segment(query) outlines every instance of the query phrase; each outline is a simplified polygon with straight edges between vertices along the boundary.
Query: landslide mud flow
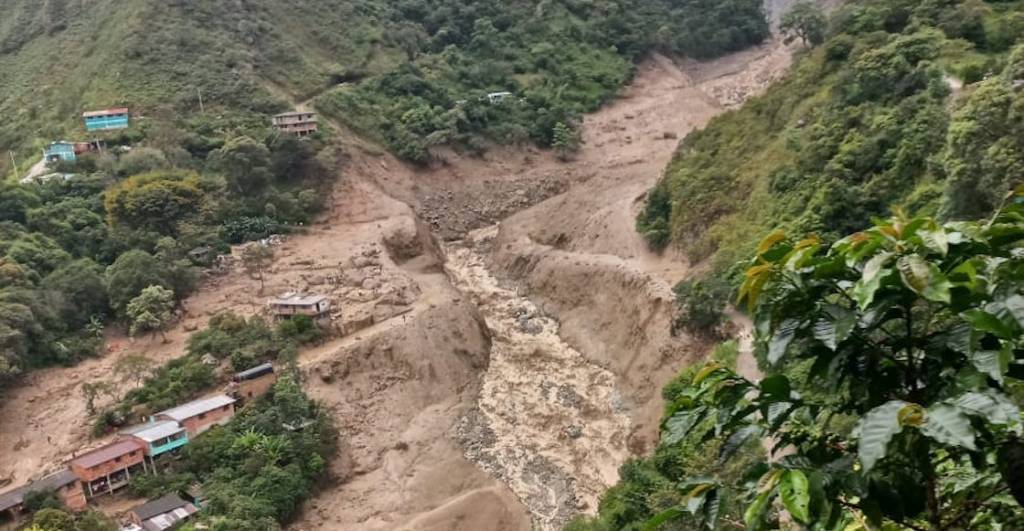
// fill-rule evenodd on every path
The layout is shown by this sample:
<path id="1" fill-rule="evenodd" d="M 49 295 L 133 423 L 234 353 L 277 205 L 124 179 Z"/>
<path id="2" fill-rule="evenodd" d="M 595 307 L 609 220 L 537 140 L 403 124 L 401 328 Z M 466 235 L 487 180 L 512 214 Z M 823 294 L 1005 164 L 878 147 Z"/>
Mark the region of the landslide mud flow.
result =
<path id="1" fill-rule="evenodd" d="M 617 479 L 617 466 L 628 457 L 627 440 L 630 422 L 616 388 L 614 374 L 592 362 L 561 339 L 557 322 L 541 313 L 535 305 L 512 289 L 502 286 L 487 270 L 483 256 L 497 232 L 497 226 L 473 232 L 466 240 L 447 245 L 446 269 L 456 288 L 472 299 L 484 317 L 491 336 L 490 363 L 483 375 L 477 405 L 460 420 L 456 433 L 469 458 L 509 487 L 527 507 L 538 530 L 557 530 L 577 512 L 596 507 L 599 495 Z"/>

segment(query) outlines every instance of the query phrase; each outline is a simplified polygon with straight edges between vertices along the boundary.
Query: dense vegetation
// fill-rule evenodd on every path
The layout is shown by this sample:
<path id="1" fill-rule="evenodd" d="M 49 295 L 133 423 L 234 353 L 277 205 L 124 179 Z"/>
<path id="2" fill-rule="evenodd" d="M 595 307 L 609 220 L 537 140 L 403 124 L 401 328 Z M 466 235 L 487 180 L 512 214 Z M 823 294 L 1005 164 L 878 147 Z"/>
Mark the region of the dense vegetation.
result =
<path id="1" fill-rule="evenodd" d="M 384 37 L 402 49 L 409 60 L 395 69 L 343 87 L 317 99 L 318 108 L 374 138 L 406 158 L 417 161 L 426 160 L 433 145 L 454 143 L 472 149 L 482 149 L 484 139 L 505 143 L 532 141 L 546 147 L 556 143 L 556 131 L 574 127 L 583 112 L 592 111 L 615 95 L 632 74 L 633 60 L 652 49 L 703 58 L 746 47 L 763 41 L 769 31 L 758 0 L 687 0 L 682 2 L 652 1 L 638 4 L 616 0 L 546 0 L 538 2 L 485 2 L 404 0 L 393 4 L 392 22 Z M 503 101 L 488 101 L 487 93 L 510 93 Z"/>
<path id="2" fill-rule="evenodd" d="M 940 224 L 930 218 L 895 218 L 827 245 L 815 235 L 798 240 L 776 231 L 760 242 L 739 293 L 754 313 L 757 353 L 766 376 L 758 382 L 748 381 L 717 360 L 687 371 L 688 376 L 674 385 L 661 443 L 655 457 L 696 447 L 717 449 L 723 467 L 710 471 L 697 463 L 668 474 L 669 481 L 660 483 L 671 495 L 646 485 L 659 483 L 623 467 L 623 481 L 604 497 L 599 518 L 570 529 L 713 529 L 736 526 L 748 529 L 778 529 L 790 522 L 812 529 L 970 530 L 1017 529 L 1024 525 L 1024 450 L 1021 408 L 1024 398 L 1024 280 L 1024 190 L 989 221 Z M 761 440 L 772 448 L 770 459 L 750 461 L 750 456 L 734 457 L 733 450 Z M 621 491 L 638 493 L 633 512 L 625 513 L 619 507 Z"/>
<path id="3" fill-rule="evenodd" d="M 732 266 L 752 252 L 760 236 L 779 226 L 796 233 L 812 232 L 832 237 L 858 229 L 866 218 L 889 215 L 900 207 L 911 213 L 938 213 L 946 219 L 989 215 L 1018 178 L 1023 155 L 1018 112 L 1024 49 L 1014 47 L 1024 34 L 1024 14 L 1020 2 L 965 0 L 869 0 L 849 3 L 834 16 L 825 42 L 804 52 L 786 79 L 739 110 L 721 116 L 683 141 L 662 182 L 652 192 L 636 225 L 654 247 L 679 246 L 694 260 L 710 259 L 718 277 L 730 276 L 735 286 L 740 271 Z M 804 12 L 789 22 L 807 22 L 813 28 L 814 14 Z M 949 76 L 967 83 L 962 92 L 952 91 Z M 812 32 L 805 34 L 810 45 L 821 40 Z"/>
<path id="4" fill-rule="evenodd" d="M 196 287 L 200 267 L 208 266 L 227 245 L 287 230 L 289 226 L 308 222 L 319 206 L 326 184 L 324 164 L 316 155 L 322 144 L 269 133 L 262 127 L 255 131 L 266 136 L 259 142 L 246 135 L 233 138 L 214 150 L 194 156 L 180 145 L 176 148 L 139 147 L 119 154 L 109 153 L 80 157 L 74 169 L 79 173 L 71 179 L 53 178 L 42 184 L 0 184 L 0 383 L 33 367 L 55 363 L 70 363 L 97 350 L 103 324 L 111 319 L 131 323 L 132 333 L 158 332 L 171 320 L 173 306 L 157 304 L 168 297 L 178 303 Z M 218 132 L 202 143 L 208 146 L 221 142 Z"/>

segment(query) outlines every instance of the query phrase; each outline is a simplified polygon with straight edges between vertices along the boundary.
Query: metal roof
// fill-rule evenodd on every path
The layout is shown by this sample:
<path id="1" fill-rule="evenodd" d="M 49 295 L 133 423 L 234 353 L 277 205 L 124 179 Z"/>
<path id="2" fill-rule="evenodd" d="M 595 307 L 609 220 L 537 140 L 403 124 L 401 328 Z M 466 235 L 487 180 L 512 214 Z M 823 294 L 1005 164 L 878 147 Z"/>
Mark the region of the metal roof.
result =
<path id="1" fill-rule="evenodd" d="M 165 415 L 179 422 L 198 415 L 204 413 L 215 410 L 226 405 L 234 403 L 235 399 L 223 394 L 220 394 L 209 397 L 193 401 L 158 413 L 158 415 Z"/>
<path id="2" fill-rule="evenodd" d="M 308 115 L 315 116 L 316 113 L 312 112 L 307 112 L 293 111 L 291 112 L 287 112 L 275 115 L 274 117 L 277 118 L 290 117 Z"/>
<path id="3" fill-rule="evenodd" d="M 302 306 L 311 306 L 323 301 L 327 300 L 327 297 L 322 295 L 306 295 L 294 293 L 286 293 L 278 298 L 269 300 L 269 305 Z"/>
<path id="4" fill-rule="evenodd" d="M 111 443 L 89 452 L 70 461 L 71 464 L 87 468 L 91 468 L 97 465 L 141 449 L 140 443 L 131 439 L 123 439 Z"/>
<path id="5" fill-rule="evenodd" d="M 101 110 L 84 112 L 82 116 L 85 118 L 91 117 L 111 115 L 120 114 L 126 114 L 130 111 L 127 107 L 122 107 L 118 108 L 113 108 Z"/>
<path id="6" fill-rule="evenodd" d="M 122 430 L 121 434 L 130 435 L 150 443 L 184 431 L 186 430 L 177 421 L 169 420 L 164 420 L 138 425 Z"/>
<path id="7" fill-rule="evenodd" d="M 133 508 L 130 512 L 134 513 L 140 520 L 146 520 L 175 510 L 191 504 L 175 493 L 171 493 L 154 500 Z"/>
<path id="8" fill-rule="evenodd" d="M 23 503 L 25 495 L 31 492 L 44 491 L 52 491 L 73 483 L 79 479 L 69 469 L 65 468 L 59 472 L 46 476 L 39 480 L 14 489 L 0 495 L 0 512 L 19 505 Z"/>
<path id="9" fill-rule="evenodd" d="M 235 378 L 239 380 L 246 380 L 255 377 L 261 376 L 265 374 L 273 372 L 273 363 L 268 362 L 235 374 Z"/>

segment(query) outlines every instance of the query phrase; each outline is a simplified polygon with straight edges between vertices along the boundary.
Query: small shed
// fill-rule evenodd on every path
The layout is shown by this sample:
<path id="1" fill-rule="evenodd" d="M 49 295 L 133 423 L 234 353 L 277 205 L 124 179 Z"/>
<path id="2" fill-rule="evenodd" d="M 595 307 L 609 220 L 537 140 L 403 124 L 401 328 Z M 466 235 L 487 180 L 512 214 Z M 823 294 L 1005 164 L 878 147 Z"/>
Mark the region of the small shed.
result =
<path id="1" fill-rule="evenodd" d="M 84 112 L 82 116 L 87 131 L 97 131 L 123 129 L 129 127 L 129 109 L 124 107 Z"/>
<path id="2" fill-rule="evenodd" d="M 129 510 L 128 517 L 131 522 L 147 531 L 161 531 L 173 528 L 196 513 L 198 509 L 190 502 L 183 499 L 177 494 L 172 493 Z"/>
<path id="3" fill-rule="evenodd" d="M 75 143 L 66 141 L 54 141 L 43 150 L 43 154 L 44 160 L 48 163 L 61 161 L 74 162 L 78 159 L 75 147 Z"/>
<path id="4" fill-rule="evenodd" d="M 490 104 L 494 105 L 503 103 L 504 101 L 512 96 L 512 92 L 503 91 L 499 92 L 493 92 L 488 94 L 487 98 Z"/>
<path id="5" fill-rule="evenodd" d="M 288 292 L 277 298 L 268 301 L 268 306 L 273 317 L 277 320 L 283 320 L 298 315 L 304 315 L 318 320 L 329 316 L 331 302 L 328 297 L 321 295 L 310 295 Z"/>
<path id="6" fill-rule="evenodd" d="M 260 396 L 268 391 L 276 381 L 276 374 L 274 370 L 273 364 L 268 362 L 238 373 L 233 376 L 231 387 L 235 397 L 241 400 L 248 400 Z"/>

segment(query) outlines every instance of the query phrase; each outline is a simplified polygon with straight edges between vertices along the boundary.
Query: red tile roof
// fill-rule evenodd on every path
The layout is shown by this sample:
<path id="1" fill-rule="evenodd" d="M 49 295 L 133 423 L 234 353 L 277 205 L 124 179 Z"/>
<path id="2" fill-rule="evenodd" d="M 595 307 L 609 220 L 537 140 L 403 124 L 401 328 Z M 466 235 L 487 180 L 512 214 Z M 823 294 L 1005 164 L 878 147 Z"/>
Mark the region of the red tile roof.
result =
<path id="1" fill-rule="evenodd" d="M 109 461 L 137 450 L 142 450 L 142 444 L 132 439 L 123 439 L 98 448 L 74 459 L 69 463 L 85 468 L 91 468 L 99 464 Z"/>
<path id="2" fill-rule="evenodd" d="M 127 114 L 130 110 L 126 107 L 119 108 L 114 108 L 94 111 L 84 112 L 82 116 L 85 117 L 90 117 L 110 115 L 123 114 Z"/>

